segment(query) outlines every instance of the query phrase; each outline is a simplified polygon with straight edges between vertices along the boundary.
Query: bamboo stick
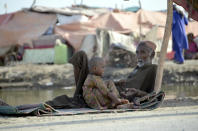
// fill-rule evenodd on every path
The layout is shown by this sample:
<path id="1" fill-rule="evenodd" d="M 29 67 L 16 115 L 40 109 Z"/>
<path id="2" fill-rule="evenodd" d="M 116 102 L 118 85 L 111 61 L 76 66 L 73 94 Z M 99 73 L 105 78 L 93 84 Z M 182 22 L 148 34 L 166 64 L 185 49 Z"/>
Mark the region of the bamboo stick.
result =
<path id="1" fill-rule="evenodd" d="M 161 47 L 160 56 L 159 58 L 157 72 L 155 82 L 154 91 L 157 93 L 161 90 L 161 86 L 163 74 L 164 66 L 164 62 L 167 51 L 168 44 L 172 29 L 172 25 L 173 13 L 173 0 L 167 0 L 167 15 L 166 22 L 165 31 L 163 39 L 163 42 Z"/>

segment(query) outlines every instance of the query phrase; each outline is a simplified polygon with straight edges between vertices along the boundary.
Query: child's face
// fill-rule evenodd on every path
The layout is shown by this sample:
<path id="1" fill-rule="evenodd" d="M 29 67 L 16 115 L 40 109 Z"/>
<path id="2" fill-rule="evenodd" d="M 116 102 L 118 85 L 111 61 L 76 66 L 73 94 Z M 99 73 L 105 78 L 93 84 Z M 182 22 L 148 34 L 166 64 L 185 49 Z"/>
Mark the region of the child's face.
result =
<path id="1" fill-rule="evenodd" d="M 105 62 L 103 61 L 98 64 L 100 65 L 97 65 L 94 69 L 95 74 L 99 76 L 102 76 L 104 73 Z"/>
<path id="2" fill-rule="evenodd" d="M 141 45 L 137 47 L 136 54 L 138 61 L 138 63 L 143 63 L 143 64 L 147 63 L 151 63 L 152 62 L 151 57 L 151 52 L 147 46 L 146 46 Z"/>

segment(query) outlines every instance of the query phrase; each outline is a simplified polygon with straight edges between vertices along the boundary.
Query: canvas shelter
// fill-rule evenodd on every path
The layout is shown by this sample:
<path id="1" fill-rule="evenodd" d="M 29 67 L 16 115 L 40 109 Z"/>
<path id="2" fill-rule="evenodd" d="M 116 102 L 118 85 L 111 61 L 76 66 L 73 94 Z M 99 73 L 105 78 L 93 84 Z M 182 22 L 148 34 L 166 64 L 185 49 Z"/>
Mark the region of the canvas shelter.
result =
<path id="1" fill-rule="evenodd" d="M 12 17 L 8 20 L 6 19 L 10 16 L 9 15 L 0 23 L 2 23 L 0 26 L 0 47 L 4 47 L 18 44 L 18 45 L 22 45 L 25 43 L 27 43 L 32 44 L 32 40 L 35 39 L 36 39 L 44 33 L 51 25 L 55 24 L 56 20 L 56 15 L 52 14 L 43 14 L 34 12 L 24 11 L 19 11 L 15 13 L 14 13 Z M 0 18 L 3 17 L 5 16 L 0 16 Z"/>

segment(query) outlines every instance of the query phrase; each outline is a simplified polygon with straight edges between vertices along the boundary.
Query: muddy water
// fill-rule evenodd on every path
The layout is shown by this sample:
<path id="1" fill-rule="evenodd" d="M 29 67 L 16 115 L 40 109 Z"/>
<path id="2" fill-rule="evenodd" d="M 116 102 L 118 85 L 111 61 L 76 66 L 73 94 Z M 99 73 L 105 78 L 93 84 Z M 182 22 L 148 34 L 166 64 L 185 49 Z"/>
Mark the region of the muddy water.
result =
<path id="1" fill-rule="evenodd" d="M 45 101 L 50 100 L 57 96 L 67 94 L 65 95 L 71 96 L 73 95 L 75 88 L 73 87 L 63 87 L 65 88 L 41 89 L 36 88 L 28 89 L 21 88 L 17 89 L 1 89 L 0 92 L 0 98 L 4 100 L 6 102 L 11 105 L 30 104 L 45 102 Z M 182 87 L 177 86 L 173 87 L 162 87 L 162 88 L 165 92 L 167 97 L 171 98 L 188 97 L 197 97 L 198 95 L 198 87 L 196 86 L 186 87 L 188 86 Z"/>
<path id="2" fill-rule="evenodd" d="M 32 89 L 23 88 L 15 89 L 1 89 L 0 92 L 0 98 L 4 100 L 7 103 L 11 105 L 29 104 L 32 104 L 44 102 L 52 99 L 57 96 L 63 95 L 65 94 L 71 97 L 73 95 L 75 88 L 73 87 L 65 87 L 61 88 L 57 88 L 43 89 L 38 88 Z"/>

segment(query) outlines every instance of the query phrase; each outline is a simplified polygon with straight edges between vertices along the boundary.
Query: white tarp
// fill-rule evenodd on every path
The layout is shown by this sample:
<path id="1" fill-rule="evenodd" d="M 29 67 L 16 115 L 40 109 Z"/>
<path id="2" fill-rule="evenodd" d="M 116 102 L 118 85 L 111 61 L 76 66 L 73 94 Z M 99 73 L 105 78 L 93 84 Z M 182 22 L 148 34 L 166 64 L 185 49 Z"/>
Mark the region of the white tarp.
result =
<path id="1" fill-rule="evenodd" d="M 133 53 L 135 53 L 136 47 L 134 43 L 134 40 L 132 36 L 125 35 L 112 31 L 105 30 L 99 29 L 98 28 L 96 32 L 97 46 L 97 55 L 100 56 L 106 56 L 108 52 L 111 45 L 117 46 L 118 47 L 124 49 Z"/>
<path id="2" fill-rule="evenodd" d="M 82 50 L 86 52 L 87 55 L 88 53 L 88 59 L 92 58 L 93 56 L 106 57 L 108 54 L 109 50 L 111 46 L 112 45 L 113 45 L 131 52 L 134 53 L 135 53 L 136 47 L 134 43 L 134 40 L 132 36 L 129 36 L 118 33 L 117 32 L 100 29 L 97 29 L 96 34 L 97 35 L 88 35 L 84 38 L 81 46 L 79 50 Z"/>
<path id="3" fill-rule="evenodd" d="M 67 16 L 59 14 L 57 14 L 58 22 L 59 20 L 60 25 L 64 24 L 68 24 L 76 22 L 88 22 L 89 18 L 83 15 L 77 15 Z"/>
<path id="4" fill-rule="evenodd" d="M 97 49 L 96 51 L 97 44 L 96 39 L 96 35 L 89 35 L 85 36 L 85 37 L 80 48 L 80 50 L 81 50 L 85 51 L 88 57 L 88 59 L 91 59 L 92 58 L 94 54 L 98 54 L 96 53 Z"/>

